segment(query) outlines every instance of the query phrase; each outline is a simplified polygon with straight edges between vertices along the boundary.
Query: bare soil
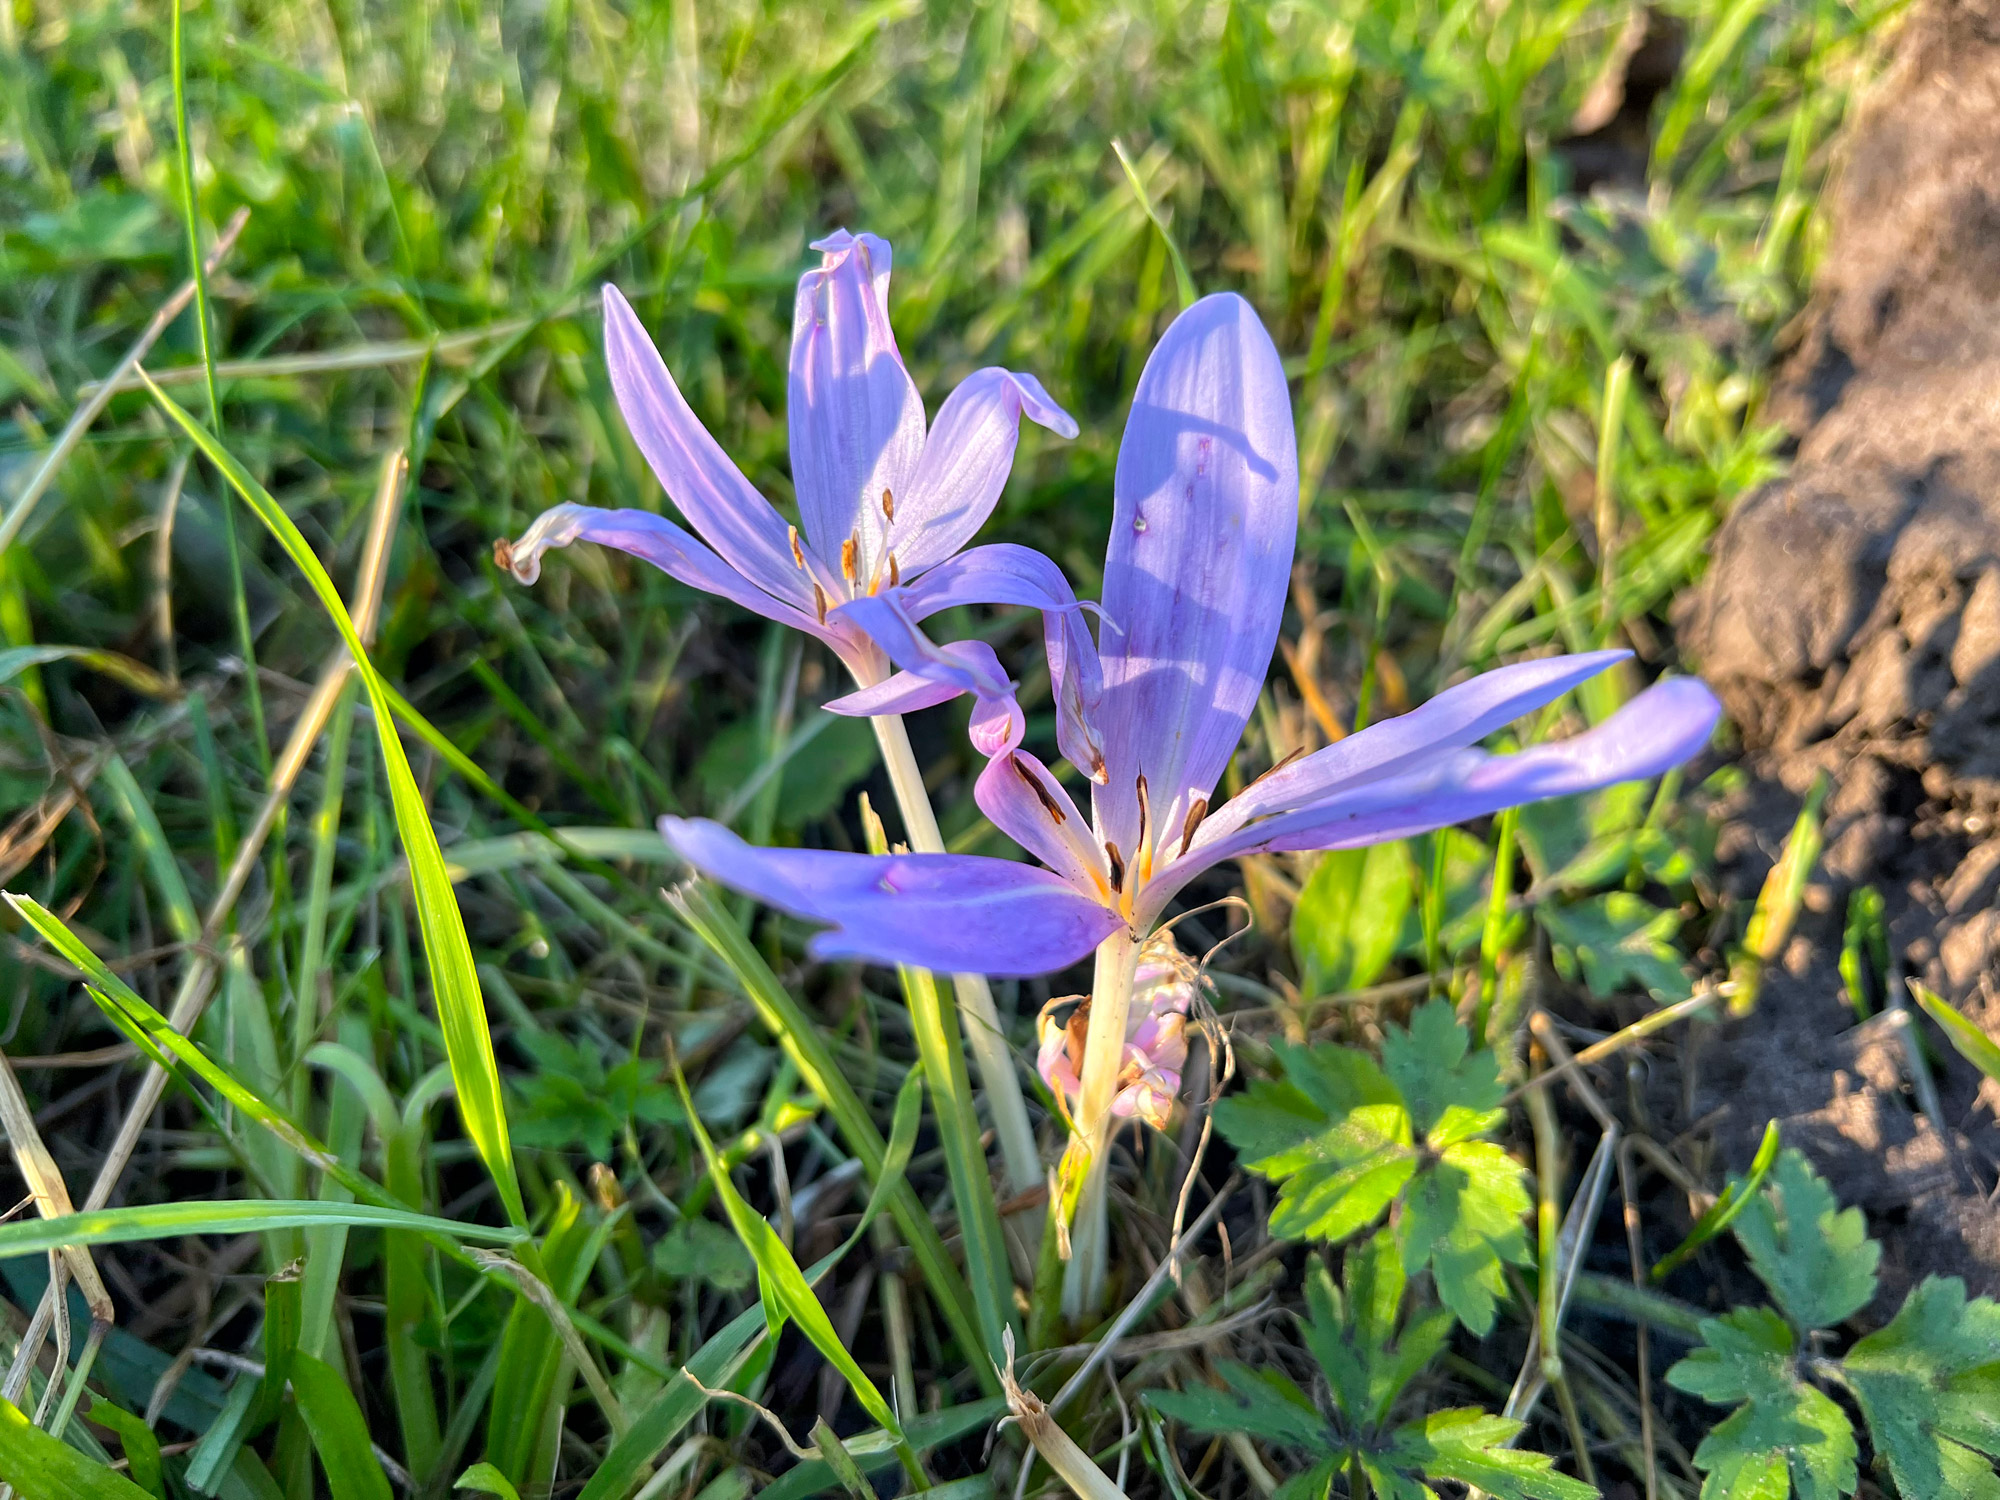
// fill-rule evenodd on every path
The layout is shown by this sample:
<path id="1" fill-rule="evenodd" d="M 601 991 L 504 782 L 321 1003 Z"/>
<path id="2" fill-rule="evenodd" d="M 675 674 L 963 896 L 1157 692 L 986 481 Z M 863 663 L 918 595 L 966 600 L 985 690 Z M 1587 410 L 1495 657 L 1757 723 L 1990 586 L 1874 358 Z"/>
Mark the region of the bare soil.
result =
<path id="1" fill-rule="evenodd" d="M 1816 771 L 1833 775 L 1825 854 L 1796 937 L 1752 1017 L 1729 1023 L 1699 1048 L 1679 1089 L 1686 1114 L 1741 1168 L 1769 1117 L 1816 1159 L 1844 1197 L 1868 1209 L 1885 1241 L 1885 1300 L 1926 1271 L 1964 1275 L 1974 1292 L 2000 1293 L 1999 1088 L 1939 1046 L 1942 1135 L 1915 1106 L 1900 1037 L 1883 1017 L 1857 1027 L 1836 971 L 1849 892 L 1868 883 L 1886 898 L 1895 968 L 1930 983 L 2000 1038 L 2000 432 L 2000 0 L 1928 0 L 1905 24 L 1891 71 L 1852 124 L 1832 207 L 1832 237 L 1776 406 L 1798 441 L 1790 475 L 1743 500 L 1714 541 L 1711 570 L 1677 617 L 1683 651 L 1726 700 L 1753 777 L 1724 839 L 1725 879 L 1752 900 Z"/>

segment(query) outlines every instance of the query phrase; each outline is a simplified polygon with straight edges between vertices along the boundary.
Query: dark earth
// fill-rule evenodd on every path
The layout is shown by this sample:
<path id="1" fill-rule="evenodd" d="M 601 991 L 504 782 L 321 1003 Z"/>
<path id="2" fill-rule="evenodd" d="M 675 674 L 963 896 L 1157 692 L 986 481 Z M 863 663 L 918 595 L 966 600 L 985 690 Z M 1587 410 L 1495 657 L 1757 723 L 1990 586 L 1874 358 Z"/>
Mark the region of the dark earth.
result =
<path id="1" fill-rule="evenodd" d="M 1893 983 L 1905 974 L 1931 986 L 2000 1038 L 2000 425 L 2000 0 L 1942 0 L 1915 11 L 1896 40 L 1894 62 L 1851 127 L 1829 204 L 1833 234 L 1773 405 L 1797 442 L 1789 475 L 1742 500 L 1713 542 L 1711 568 L 1676 616 L 1685 662 L 1718 689 L 1739 732 L 1750 785 L 1732 806 L 1720 853 L 1731 894 L 1753 901 L 1817 772 L 1830 774 L 1825 853 L 1788 949 L 1750 1016 L 1700 1030 L 1672 1087 L 1681 1129 L 1713 1141 L 1729 1168 L 1744 1169 L 1768 1118 L 1813 1158 L 1844 1199 L 1866 1208 L 1885 1247 L 1880 1309 L 1893 1309 L 1910 1283 L 1928 1272 L 1963 1275 L 1973 1293 L 2000 1294 L 2000 1088 L 1941 1045 L 1932 1047 L 1941 1133 L 1920 1109 L 1895 1016 L 1857 1024 L 1836 969 L 1851 892 L 1872 885 L 1886 902 Z"/>

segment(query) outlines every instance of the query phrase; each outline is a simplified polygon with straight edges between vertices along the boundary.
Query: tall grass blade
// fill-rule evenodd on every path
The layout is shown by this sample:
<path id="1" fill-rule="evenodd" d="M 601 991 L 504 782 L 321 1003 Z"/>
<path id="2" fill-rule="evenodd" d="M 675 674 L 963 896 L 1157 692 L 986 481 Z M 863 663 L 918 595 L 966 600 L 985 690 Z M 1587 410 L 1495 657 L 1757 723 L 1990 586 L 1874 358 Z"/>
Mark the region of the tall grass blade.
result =
<path id="1" fill-rule="evenodd" d="M 774 1341 L 784 1321 L 791 1320 L 843 1378 L 869 1416 L 890 1434 L 911 1481 L 921 1487 L 929 1487 L 920 1462 L 908 1445 L 895 1412 L 849 1351 L 795 1259 L 771 1225 L 740 1197 L 696 1109 L 685 1079 L 676 1062 L 675 1079 L 690 1126 L 731 1225 L 756 1264 L 767 1333 Z"/>
<path id="2" fill-rule="evenodd" d="M 311 585 L 353 657 L 374 710 L 396 825 L 410 866 L 412 889 L 437 1010 L 465 1128 L 497 1186 L 511 1223 L 524 1227 L 528 1218 L 511 1150 L 500 1079 L 471 950 L 437 838 L 398 735 L 386 685 L 370 661 L 357 629 L 329 576 L 294 523 L 268 491 L 219 442 L 164 392 L 151 386 L 154 398 L 218 469 L 271 532 Z"/>
<path id="3" fill-rule="evenodd" d="M 319 1358 L 300 1352 L 293 1359 L 289 1377 L 300 1414 L 319 1456 L 333 1500 L 393 1500 L 387 1476 L 371 1448 L 367 1422 L 344 1377 Z"/>
<path id="4" fill-rule="evenodd" d="M 886 1146 L 871 1114 L 843 1076 L 816 1023 L 780 983 L 763 958 L 715 903 L 702 882 L 689 882 L 670 892 L 670 899 L 695 932 L 729 968 L 810 1089 L 831 1114 L 843 1138 L 871 1178 L 879 1178 L 885 1167 Z M 982 1343 L 969 1288 L 952 1261 L 925 1207 L 907 1183 L 897 1187 L 889 1205 L 899 1233 L 920 1267 L 945 1320 L 989 1394 L 999 1393 L 998 1374 L 979 1355 Z"/>
<path id="5" fill-rule="evenodd" d="M 61 1249 L 64 1245 L 95 1245 L 171 1239 L 191 1235 L 235 1235 L 328 1225 L 406 1230 L 458 1240 L 498 1244 L 525 1243 L 526 1231 L 457 1221 L 364 1203 L 336 1204 L 305 1200 L 242 1200 L 238 1201 L 165 1203 L 83 1211 L 54 1220 L 36 1219 L 0 1224 L 0 1259 Z"/>

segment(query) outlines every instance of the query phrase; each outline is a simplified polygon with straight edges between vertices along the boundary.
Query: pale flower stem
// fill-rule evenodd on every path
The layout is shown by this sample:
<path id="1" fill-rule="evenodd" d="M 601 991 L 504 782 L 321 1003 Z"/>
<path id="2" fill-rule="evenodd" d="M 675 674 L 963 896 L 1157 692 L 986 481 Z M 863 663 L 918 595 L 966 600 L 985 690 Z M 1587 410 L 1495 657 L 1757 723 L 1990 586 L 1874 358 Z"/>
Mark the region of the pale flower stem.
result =
<path id="1" fill-rule="evenodd" d="M 1086 1172 L 1070 1233 L 1072 1251 L 1063 1288 L 1063 1310 L 1066 1317 L 1077 1321 L 1096 1311 L 1102 1301 L 1108 1252 L 1108 1189 L 1109 1145 L 1114 1121 L 1111 1111 L 1124 1052 L 1128 1016 L 1133 994 L 1138 944 L 1130 930 L 1122 928 L 1103 941 L 1097 949 L 1090 1011 L 1075 1119 L 1076 1132 L 1088 1153 Z"/>
<path id="2" fill-rule="evenodd" d="M 982 974 L 956 974 L 953 982 L 966 1042 L 986 1094 L 1009 1191 L 1021 1194 L 1043 1185 L 1042 1167 L 1013 1056 L 987 981 Z M 913 852 L 942 853 L 945 847 L 901 716 L 885 715 L 870 718 Z"/>

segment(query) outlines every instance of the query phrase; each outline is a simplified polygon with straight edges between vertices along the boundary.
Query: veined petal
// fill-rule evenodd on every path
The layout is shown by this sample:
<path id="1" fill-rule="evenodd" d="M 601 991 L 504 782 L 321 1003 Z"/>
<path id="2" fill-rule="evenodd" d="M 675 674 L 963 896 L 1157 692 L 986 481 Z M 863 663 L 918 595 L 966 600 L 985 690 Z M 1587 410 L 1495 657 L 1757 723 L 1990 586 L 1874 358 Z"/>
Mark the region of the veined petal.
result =
<path id="1" fill-rule="evenodd" d="M 1287 383 L 1276 350 L 1252 308 L 1238 296 L 1219 293 L 1196 302 L 1174 321 L 1146 364 L 1120 448 L 1104 589 L 1104 609 L 1121 630 L 1103 646 L 1104 697 L 1101 721 L 1109 779 L 1095 796 L 1103 833 L 1129 850 L 1136 842 L 1140 817 L 1134 778 L 1143 773 L 1155 808 L 1208 796 L 1232 754 L 1267 674 L 1286 597 L 1296 531 L 1298 496 L 1296 445 Z"/>
<path id="2" fill-rule="evenodd" d="M 655 565 L 683 583 L 731 600 L 759 614 L 814 635 L 839 647 L 846 645 L 839 632 L 820 623 L 815 616 L 769 595 L 668 519 L 637 509 L 608 509 L 563 503 L 544 512 L 517 541 L 496 543 L 496 559 L 523 584 L 537 581 L 542 553 L 582 540 L 617 549 Z"/>
<path id="3" fill-rule="evenodd" d="M 1016 749 L 992 758 L 975 784 L 975 800 L 991 822 L 1079 890 L 1104 903 L 1113 900 L 1107 856 L 1095 839 L 1090 824 L 1048 768 L 1034 755 Z"/>
<path id="4" fill-rule="evenodd" d="M 720 558 L 767 593 L 807 610 L 813 607 L 812 582 L 792 558 L 787 523 L 741 473 L 691 411 L 657 351 L 629 304 L 614 285 L 603 287 L 607 365 L 615 395 L 632 436 L 676 507 Z"/>
<path id="5" fill-rule="evenodd" d="M 970 604 L 1004 604 L 1033 608 L 1043 612 L 1045 645 L 1057 711 L 1057 738 L 1065 758 L 1095 780 L 1104 780 L 1103 741 L 1096 722 L 1103 694 L 1103 678 L 1098 649 L 1083 618 L 1084 610 L 1098 607 L 1079 603 L 1066 577 L 1052 560 L 1032 549 L 1012 544 L 989 544 L 957 553 L 900 590 L 901 607 L 912 622 L 949 607 Z M 1116 632 L 1115 620 L 1104 627 Z"/>
<path id="6" fill-rule="evenodd" d="M 1203 868 L 1240 854 L 1349 848 L 1412 836 L 1534 801 L 1592 791 L 1621 782 L 1652 778 L 1689 759 L 1707 743 L 1721 712 L 1714 694 L 1696 678 L 1679 678 L 1655 684 L 1601 724 L 1568 740 L 1535 746 L 1507 756 L 1464 748 L 1427 759 L 1416 769 L 1334 793 L 1320 801 L 1224 834 L 1196 839 L 1186 855 L 1162 868 L 1145 894 L 1142 921 L 1157 915 L 1172 894 Z"/>
<path id="7" fill-rule="evenodd" d="M 832 926 L 811 940 L 814 956 L 906 964 L 941 972 L 1028 976 L 1064 968 L 1089 954 L 1123 920 L 1046 871 L 1004 859 L 940 854 L 876 856 L 816 850 L 755 848 L 710 820 L 661 818 L 660 829 L 670 846 L 705 874 L 794 915 Z"/>
<path id="8" fill-rule="evenodd" d="M 894 517 L 887 529 L 886 542 L 905 576 L 915 575 L 953 555 L 980 529 L 996 504 L 1011 470 L 1023 415 L 1067 439 L 1077 436 L 1077 423 L 1051 399 L 1035 377 L 991 366 L 969 376 L 947 398 L 929 431 L 907 489 L 894 492 Z"/>
<path id="9" fill-rule="evenodd" d="M 842 230 L 813 243 L 823 263 L 800 278 L 796 297 L 790 372 L 788 418 L 792 469 L 803 528 L 819 559 L 838 575 L 842 543 L 857 539 L 857 571 L 864 580 L 878 557 L 886 520 L 881 497 L 886 489 L 899 499 L 916 467 L 926 431 L 921 399 L 903 363 L 889 323 L 887 301 L 892 259 L 889 243 L 873 235 L 853 236 Z"/>
<path id="10" fill-rule="evenodd" d="M 1624 650 L 1603 650 L 1510 664 L 1446 689 L 1410 712 L 1378 723 L 1264 776 L 1208 818 L 1208 837 L 1218 838 L 1256 818 L 1318 802 L 1335 792 L 1411 770 L 1427 759 L 1474 744 L 1512 721 L 1549 704 L 1583 682 L 1632 654 Z"/>

